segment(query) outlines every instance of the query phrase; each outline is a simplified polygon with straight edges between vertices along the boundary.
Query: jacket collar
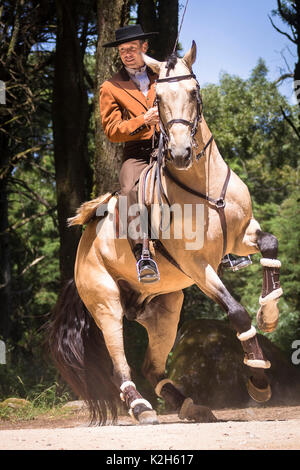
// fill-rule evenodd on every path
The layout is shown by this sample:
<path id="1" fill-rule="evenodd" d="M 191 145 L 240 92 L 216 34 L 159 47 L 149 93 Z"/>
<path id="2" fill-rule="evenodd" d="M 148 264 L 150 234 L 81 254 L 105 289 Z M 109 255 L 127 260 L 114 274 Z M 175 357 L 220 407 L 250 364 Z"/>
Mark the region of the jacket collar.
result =
<path id="1" fill-rule="evenodd" d="M 119 72 L 121 76 L 123 81 L 127 81 L 131 80 L 131 79 L 125 67 L 123 66 Z M 154 80 L 157 75 L 153 72 L 151 68 L 147 66 L 146 69 L 148 75 L 150 79 L 150 81 L 152 84 Z"/>
<path id="2" fill-rule="evenodd" d="M 141 92 L 133 81 L 124 67 L 123 66 L 119 73 L 119 77 L 116 77 L 114 80 L 117 84 L 136 100 L 140 102 L 147 111 L 151 104 L 152 107 L 155 97 L 155 88 L 154 83 L 157 76 L 149 67 L 146 68 L 150 81 L 149 89 L 147 97 Z M 149 98 L 148 103 L 146 98 Z"/>

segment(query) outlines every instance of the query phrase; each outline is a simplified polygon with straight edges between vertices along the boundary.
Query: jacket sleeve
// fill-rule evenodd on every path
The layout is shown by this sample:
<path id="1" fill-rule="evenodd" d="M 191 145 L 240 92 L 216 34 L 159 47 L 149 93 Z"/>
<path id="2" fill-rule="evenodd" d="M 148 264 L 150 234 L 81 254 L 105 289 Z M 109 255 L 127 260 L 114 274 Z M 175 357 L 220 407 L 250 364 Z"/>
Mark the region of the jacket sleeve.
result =
<path id="1" fill-rule="evenodd" d="M 132 141 L 137 139 L 136 134 L 138 134 L 138 139 L 142 138 L 144 133 L 148 131 L 149 133 L 149 128 L 145 123 L 143 114 L 128 119 L 124 119 L 121 107 L 112 93 L 107 82 L 104 82 L 100 89 L 100 112 L 104 131 L 106 135 L 111 142 L 123 142 Z"/>

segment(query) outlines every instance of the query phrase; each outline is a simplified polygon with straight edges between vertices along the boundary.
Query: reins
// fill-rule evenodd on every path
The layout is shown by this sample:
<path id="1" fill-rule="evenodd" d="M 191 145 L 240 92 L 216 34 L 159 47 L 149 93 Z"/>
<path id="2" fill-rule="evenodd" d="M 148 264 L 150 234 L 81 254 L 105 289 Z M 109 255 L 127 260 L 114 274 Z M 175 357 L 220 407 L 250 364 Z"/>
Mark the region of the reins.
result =
<path id="1" fill-rule="evenodd" d="M 191 127 L 191 136 L 193 140 L 202 116 L 203 106 L 200 94 L 200 87 L 196 79 L 196 75 L 192 74 L 157 79 L 156 83 L 172 83 L 189 79 L 195 79 L 197 84 L 197 110 L 194 122 L 179 118 L 168 121 L 165 127 L 162 121 L 160 112 L 159 99 L 155 98 L 158 107 L 160 132 L 156 171 L 157 193 L 161 214 L 163 213 L 162 206 L 163 208 L 162 195 L 170 208 L 170 203 L 162 185 L 161 178 L 161 172 L 174 183 L 182 189 L 208 202 L 219 214 L 223 237 L 223 258 L 226 253 L 227 245 L 227 226 L 225 212 L 225 208 L 226 204 L 225 199 L 227 189 L 230 178 L 231 172 L 230 168 L 227 163 L 227 174 L 221 192 L 219 199 L 212 198 L 187 186 L 176 178 L 172 174 L 164 163 L 164 160 L 168 151 L 166 146 L 169 139 L 167 132 L 170 126 L 175 123 L 179 123 Z M 209 140 L 204 147 L 196 157 L 197 162 L 202 157 L 207 149 L 212 144 L 213 138 L 212 134 Z M 160 223 L 160 229 L 163 230 Z"/>
<path id="2" fill-rule="evenodd" d="M 167 167 L 164 167 L 163 170 L 164 174 L 170 179 L 178 186 L 182 189 L 191 194 L 205 200 L 209 203 L 218 211 L 220 219 L 223 236 L 223 245 L 222 258 L 225 255 L 227 246 L 227 226 L 225 214 L 224 210 L 226 205 L 225 198 L 227 189 L 231 174 L 230 168 L 227 163 L 227 173 L 225 181 L 219 199 L 214 199 L 197 191 L 190 188 L 175 178 L 169 171 Z"/>
<path id="3" fill-rule="evenodd" d="M 178 33 L 174 46 L 173 51 L 174 54 L 176 50 L 176 49 L 179 39 L 182 27 L 186 12 L 189 1 L 190 0 L 186 0 L 185 8 L 183 14 L 181 22 Z"/>

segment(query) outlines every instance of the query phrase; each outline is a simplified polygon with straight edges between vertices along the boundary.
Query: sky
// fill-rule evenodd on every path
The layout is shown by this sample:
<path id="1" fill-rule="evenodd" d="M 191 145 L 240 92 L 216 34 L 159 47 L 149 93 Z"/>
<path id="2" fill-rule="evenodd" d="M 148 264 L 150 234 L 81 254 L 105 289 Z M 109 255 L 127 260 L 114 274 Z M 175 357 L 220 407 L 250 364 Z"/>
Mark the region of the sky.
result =
<path id="1" fill-rule="evenodd" d="M 260 57 L 264 59 L 269 70 L 268 80 L 275 80 L 283 73 L 288 72 L 285 59 L 293 72 L 296 56 L 296 46 L 286 37 L 276 31 L 273 27 L 268 17 L 277 6 L 277 0 L 189 0 L 179 40 L 183 48 L 184 53 L 188 51 L 194 39 L 197 45 L 197 58 L 193 68 L 201 86 L 210 83 L 218 84 L 221 71 L 236 75 L 244 79 L 248 78 Z M 280 92 L 286 96 L 292 104 L 296 103 L 293 87 L 293 79 L 288 79 L 279 88 Z M 289 27 L 281 22 L 279 17 L 271 17 L 278 28 L 289 33 Z M 180 0 L 182 6 L 180 10 L 179 24 L 180 24 L 186 0 Z"/>

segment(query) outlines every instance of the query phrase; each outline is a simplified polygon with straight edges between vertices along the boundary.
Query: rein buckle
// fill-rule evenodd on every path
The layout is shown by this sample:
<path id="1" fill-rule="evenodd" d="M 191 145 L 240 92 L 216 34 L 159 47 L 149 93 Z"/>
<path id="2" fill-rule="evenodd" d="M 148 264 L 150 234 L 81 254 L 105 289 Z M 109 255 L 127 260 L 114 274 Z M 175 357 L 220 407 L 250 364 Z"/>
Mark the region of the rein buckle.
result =
<path id="1" fill-rule="evenodd" d="M 225 208 L 226 204 L 226 203 L 224 199 L 225 198 L 218 198 L 220 199 L 216 200 L 215 204 L 218 210 L 219 209 Z"/>

